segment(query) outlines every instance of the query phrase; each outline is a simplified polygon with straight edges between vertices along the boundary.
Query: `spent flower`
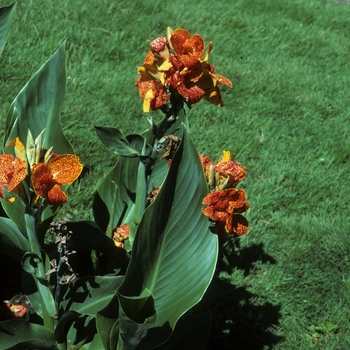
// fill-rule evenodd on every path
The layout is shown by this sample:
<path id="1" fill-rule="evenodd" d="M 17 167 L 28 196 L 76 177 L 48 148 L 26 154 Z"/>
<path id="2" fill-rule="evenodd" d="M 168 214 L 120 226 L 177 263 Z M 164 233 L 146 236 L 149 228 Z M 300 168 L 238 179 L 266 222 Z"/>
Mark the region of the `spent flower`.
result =
<path id="1" fill-rule="evenodd" d="M 124 248 L 124 241 L 128 239 L 129 237 L 130 231 L 130 227 L 129 225 L 125 223 L 120 226 L 116 227 L 114 231 L 113 230 L 113 235 L 112 239 L 113 239 L 115 245 L 120 248 Z"/>

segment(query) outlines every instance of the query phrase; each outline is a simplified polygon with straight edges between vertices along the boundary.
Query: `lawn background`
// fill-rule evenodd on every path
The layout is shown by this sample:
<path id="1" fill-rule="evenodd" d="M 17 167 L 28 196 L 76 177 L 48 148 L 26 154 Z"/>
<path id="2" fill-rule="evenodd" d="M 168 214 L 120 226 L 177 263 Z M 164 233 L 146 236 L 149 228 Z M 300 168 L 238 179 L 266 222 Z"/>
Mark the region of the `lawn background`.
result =
<path id="1" fill-rule="evenodd" d="M 63 129 L 85 166 L 83 177 L 69 188 L 69 201 L 60 214 L 73 221 L 92 219 L 91 202 L 97 181 L 114 165 L 115 157 L 100 144 L 94 132 L 94 125 L 115 126 L 127 133 L 143 131 L 147 126 L 147 118 L 142 112 L 142 103 L 134 86 L 137 66 L 141 64 L 148 48 L 147 42 L 165 33 L 167 26 L 184 28 L 214 42 L 210 60 L 218 72 L 232 80 L 234 89 L 222 88 L 224 107 L 218 108 L 202 101 L 189 112 L 192 136 L 198 149 L 216 160 L 224 149 L 230 150 L 235 159 L 247 167 L 247 177 L 241 185 L 247 192 L 251 207 L 249 214 L 250 232 L 238 242 L 227 241 L 220 266 L 221 276 L 237 287 L 221 298 L 213 298 L 208 301 L 215 310 L 212 334 L 208 348 L 273 349 L 350 349 L 350 296 L 350 221 L 349 217 L 350 151 L 350 7 L 346 1 L 306 0 L 218 0 L 214 2 L 184 1 L 118 1 L 20 0 L 17 4 L 9 38 L 0 60 L 0 112 L 2 124 L 12 101 L 26 82 L 63 42 L 67 39 L 67 92 L 62 111 Z M 12 3 L 0 0 L 0 7 Z M 161 115 L 153 112 L 155 120 Z"/>

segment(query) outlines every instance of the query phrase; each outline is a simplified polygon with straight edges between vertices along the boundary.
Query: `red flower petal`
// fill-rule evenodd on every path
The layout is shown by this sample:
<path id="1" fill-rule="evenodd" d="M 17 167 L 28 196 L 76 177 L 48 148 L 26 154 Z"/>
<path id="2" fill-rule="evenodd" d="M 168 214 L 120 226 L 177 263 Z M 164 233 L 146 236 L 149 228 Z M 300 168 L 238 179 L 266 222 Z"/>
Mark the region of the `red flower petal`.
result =
<path id="1" fill-rule="evenodd" d="M 0 157 L 0 184 L 8 189 L 9 193 L 10 192 L 15 189 L 26 176 L 26 161 L 14 157 L 10 154 L 2 154 Z"/>
<path id="2" fill-rule="evenodd" d="M 54 155 L 52 159 L 47 163 L 39 163 L 33 166 L 31 173 L 31 178 L 34 190 L 37 195 L 47 200 L 49 204 L 55 205 L 64 203 L 68 199 L 66 194 L 61 190 L 60 185 L 68 185 L 77 179 L 81 172 L 83 167 L 79 160 L 79 157 L 72 155 Z"/>
<path id="3" fill-rule="evenodd" d="M 203 214 L 207 216 L 211 219 L 215 221 L 225 223 L 228 218 L 229 218 L 230 214 L 225 211 L 226 210 L 221 211 L 219 210 L 215 207 L 210 206 L 202 209 Z"/>
<path id="4" fill-rule="evenodd" d="M 78 178 L 82 171 L 83 166 L 80 162 L 79 157 L 72 155 L 59 155 L 49 161 L 49 168 L 55 182 L 56 183 L 62 185 L 67 185 L 73 182 Z"/>
<path id="5" fill-rule="evenodd" d="M 230 80 L 223 76 L 216 74 L 212 74 L 216 79 L 218 84 L 223 84 L 231 88 L 232 88 L 232 82 Z"/>
<path id="6" fill-rule="evenodd" d="M 52 176 L 49 172 L 49 165 L 46 163 L 39 163 L 35 165 L 34 165 L 31 171 L 31 179 L 35 193 L 39 196 L 45 198 L 47 197 L 47 193 L 51 186 L 52 180 Z"/>
<path id="7" fill-rule="evenodd" d="M 190 69 L 198 63 L 199 58 L 203 55 L 204 51 L 204 42 L 202 37 L 198 34 L 196 34 L 191 37 L 188 31 L 183 29 L 176 29 L 173 33 L 170 39 L 171 44 L 175 52 L 178 59 L 183 63 L 184 67 Z"/>
<path id="8" fill-rule="evenodd" d="M 183 52 L 183 46 L 186 40 L 189 39 L 190 39 L 190 34 L 187 30 L 181 29 L 177 29 L 175 30 L 174 30 L 170 38 L 170 41 L 173 48 L 176 54 L 182 54 Z"/>
<path id="9" fill-rule="evenodd" d="M 165 48 L 166 42 L 164 38 L 165 37 L 160 37 L 150 42 L 150 49 L 153 51 L 157 52 L 157 53 L 162 51 Z"/>
<path id="10" fill-rule="evenodd" d="M 153 55 L 152 51 L 148 51 L 148 53 L 147 53 L 143 63 L 143 65 L 153 65 L 154 61 L 154 53 Z"/>
<path id="11" fill-rule="evenodd" d="M 227 231 L 231 236 L 235 235 L 240 236 L 245 234 L 248 230 L 248 223 L 247 219 L 243 216 L 239 214 L 234 214 L 227 219 L 225 228 Z"/>
<path id="12" fill-rule="evenodd" d="M 55 184 L 47 193 L 47 198 L 46 196 L 47 202 L 51 205 L 57 205 L 62 204 L 66 202 L 68 198 L 66 194 L 62 190 L 58 184 Z"/>
<path id="13" fill-rule="evenodd" d="M 195 85 L 191 87 L 188 88 L 184 83 L 180 83 L 177 88 L 177 90 L 183 97 L 188 99 L 189 105 L 192 105 L 198 102 L 205 94 L 205 93 L 202 89 Z"/>
<path id="14" fill-rule="evenodd" d="M 220 174 L 229 178 L 228 182 L 231 183 L 236 183 L 243 180 L 245 177 L 246 172 L 246 168 L 242 166 L 241 165 L 240 163 L 232 161 L 229 161 L 225 162 L 219 162 L 215 167 L 215 172 L 219 172 Z"/>

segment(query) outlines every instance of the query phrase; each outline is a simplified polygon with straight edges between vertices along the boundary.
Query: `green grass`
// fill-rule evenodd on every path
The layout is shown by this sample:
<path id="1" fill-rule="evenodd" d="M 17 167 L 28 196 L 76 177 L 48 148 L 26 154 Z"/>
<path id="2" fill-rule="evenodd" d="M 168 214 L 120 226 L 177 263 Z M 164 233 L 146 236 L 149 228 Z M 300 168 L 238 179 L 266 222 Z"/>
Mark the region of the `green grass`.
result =
<path id="1" fill-rule="evenodd" d="M 350 164 L 349 90 L 350 84 L 350 6 L 333 1 L 317 0 L 247 0 L 204 2 L 117 1 L 19 0 L 9 38 L 0 61 L 1 118 L 2 123 L 12 100 L 30 77 L 63 42 L 67 39 L 67 93 L 62 112 L 62 120 L 64 131 L 85 165 L 85 175 L 69 189 L 70 199 L 62 214 L 74 221 L 93 218 L 90 206 L 96 183 L 114 163 L 115 157 L 103 148 L 95 135 L 93 125 L 106 125 L 118 127 L 126 133 L 140 132 L 147 127 L 146 117 L 142 113 L 142 103 L 133 84 L 136 78 L 136 67 L 141 64 L 148 48 L 147 42 L 165 33 L 166 27 L 182 27 L 201 34 L 206 41 L 213 40 L 211 60 L 218 72 L 233 80 L 234 90 L 223 88 L 224 109 L 201 102 L 189 112 L 192 135 L 199 151 L 218 159 L 222 149 L 230 149 L 236 159 L 247 167 L 247 178 L 241 185 L 247 191 L 251 207 L 249 212 L 250 232 L 240 240 L 240 246 L 227 241 L 220 266 L 221 276 L 238 287 L 224 296 L 208 300 L 216 311 L 209 348 L 273 349 L 350 349 L 349 305 L 350 279 L 350 221 L 348 213 L 349 204 Z M 9 5 L 10 1 L 0 1 L 0 6 Z"/>

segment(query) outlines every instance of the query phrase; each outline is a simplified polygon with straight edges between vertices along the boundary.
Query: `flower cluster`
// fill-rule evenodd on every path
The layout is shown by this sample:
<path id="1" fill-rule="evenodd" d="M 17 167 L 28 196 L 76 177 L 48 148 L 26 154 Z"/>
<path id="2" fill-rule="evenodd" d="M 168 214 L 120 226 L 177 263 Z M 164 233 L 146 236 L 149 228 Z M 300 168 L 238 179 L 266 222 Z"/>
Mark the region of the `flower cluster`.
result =
<path id="1" fill-rule="evenodd" d="M 147 54 L 142 66 L 138 68 L 139 76 L 135 84 L 138 88 L 140 97 L 144 100 L 143 108 L 144 112 L 161 108 L 168 103 L 169 99 L 168 92 L 176 92 L 186 100 L 189 106 L 191 106 L 203 98 L 211 103 L 220 106 L 224 105 L 223 104 L 218 84 L 222 84 L 232 87 L 232 83 L 226 78 L 215 73 L 215 69 L 208 61 L 212 46 L 211 41 L 205 54 L 203 38 L 198 34 L 191 35 L 187 30 L 181 29 L 173 30 L 169 27 L 167 37 L 160 37 L 150 42 L 150 49 Z"/>
<path id="2" fill-rule="evenodd" d="M 78 178 L 81 172 L 83 167 L 78 157 L 74 155 L 58 155 L 53 153 L 52 150 L 44 150 L 42 146 L 41 136 L 31 143 L 31 134 L 29 131 L 28 136 L 30 146 L 26 148 L 21 141 L 17 138 L 9 144 L 15 147 L 16 158 L 9 154 L 4 154 L 0 155 L 0 196 L 8 201 L 13 202 L 16 197 L 8 197 L 5 191 L 20 194 L 22 181 L 28 177 L 30 188 L 34 191 L 35 195 L 33 202 L 36 203 L 39 198 L 44 198 L 49 205 L 58 205 L 64 203 L 68 198 L 61 186 L 70 184 Z"/>
<path id="3" fill-rule="evenodd" d="M 244 190 L 235 188 L 238 183 L 245 178 L 246 169 L 239 163 L 232 161 L 231 155 L 229 151 L 224 151 L 222 159 L 217 164 L 213 164 L 208 156 L 200 155 L 200 159 L 207 179 L 210 192 L 201 202 L 207 206 L 202 209 L 203 213 L 211 219 L 216 222 L 218 234 L 221 235 L 225 232 L 232 236 L 237 236 L 244 235 L 248 229 L 248 223 L 246 218 L 240 214 L 245 212 L 249 209 L 249 204 L 246 200 L 246 195 Z"/>

